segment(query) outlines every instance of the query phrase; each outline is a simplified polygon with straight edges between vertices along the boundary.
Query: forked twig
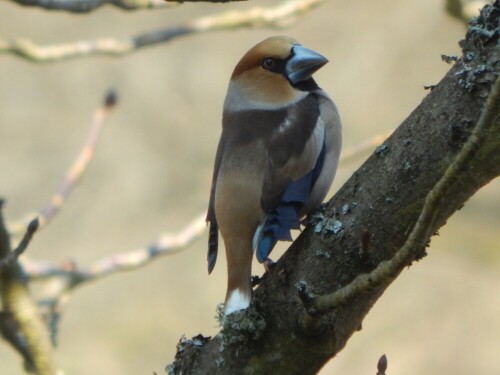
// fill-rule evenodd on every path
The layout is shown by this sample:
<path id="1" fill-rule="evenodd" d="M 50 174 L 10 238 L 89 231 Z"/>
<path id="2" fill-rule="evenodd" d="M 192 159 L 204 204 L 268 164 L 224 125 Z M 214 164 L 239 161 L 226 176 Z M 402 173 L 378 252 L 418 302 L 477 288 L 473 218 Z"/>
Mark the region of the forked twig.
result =
<path id="1" fill-rule="evenodd" d="M 34 218 L 29 224 L 23 237 L 17 247 L 12 251 L 0 260 L 0 275 L 2 270 L 8 266 L 14 263 L 19 257 L 26 249 L 30 242 L 34 234 L 37 230 L 39 226 L 39 222 L 38 218 Z"/>

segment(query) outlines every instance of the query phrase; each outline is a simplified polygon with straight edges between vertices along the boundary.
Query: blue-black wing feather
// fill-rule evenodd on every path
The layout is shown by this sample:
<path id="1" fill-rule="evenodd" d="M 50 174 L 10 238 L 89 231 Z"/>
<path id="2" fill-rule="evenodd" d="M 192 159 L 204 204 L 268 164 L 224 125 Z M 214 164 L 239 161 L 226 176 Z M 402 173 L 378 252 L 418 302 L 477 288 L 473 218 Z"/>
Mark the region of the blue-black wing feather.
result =
<path id="1" fill-rule="evenodd" d="M 274 247 L 279 240 L 288 241 L 292 240 L 290 229 L 299 229 L 299 213 L 301 209 L 307 201 L 316 181 L 317 181 L 323 167 L 325 156 L 325 145 L 324 143 L 314 167 L 311 171 L 297 180 L 288 184 L 280 197 L 279 202 L 276 206 L 267 211 L 267 217 L 263 227 L 262 236 L 257 246 L 256 253 L 257 258 L 261 263 L 267 258 Z"/>

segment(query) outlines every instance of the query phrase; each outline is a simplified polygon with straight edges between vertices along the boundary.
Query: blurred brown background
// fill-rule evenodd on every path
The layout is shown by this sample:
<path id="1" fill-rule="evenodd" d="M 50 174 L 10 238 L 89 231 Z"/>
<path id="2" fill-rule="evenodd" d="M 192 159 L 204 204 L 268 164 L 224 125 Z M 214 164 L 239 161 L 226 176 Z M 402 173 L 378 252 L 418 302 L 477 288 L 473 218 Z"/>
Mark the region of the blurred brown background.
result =
<path id="1" fill-rule="evenodd" d="M 332 0 L 286 30 L 242 30 L 189 36 L 121 58 L 92 57 L 41 65 L 0 54 L 0 196 L 7 199 L 5 214 L 10 221 L 41 207 L 57 187 L 65 171 L 79 149 L 88 129 L 90 117 L 108 86 L 117 88 L 121 102 L 103 132 L 93 161 L 80 185 L 76 188 L 59 216 L 36 236 L 28 251 L 30 257 L 58 262 L 75 258 L 82 266 L 110 254 L 136 249 L 151 242 L 162 231 L 177 231 L 206 208 L 216 146 L 219 137 L 221 110 L 228 80 L 236 61 L 255 43 L 273 34 L 287 34 L 328 57 L 332 61 L 315 75 L 319 83 L 335 100 L 343 117 L 345 149 L 374 135 L 394 129 L 420 102 L 427 93 L 422 86 L 436 84 L 450 67 L 441 61 L 440 54 L 460 54 L 457 43 L 464 35 L 464 25 L 444 14 L 444 1 Z M 403 273 L 372 310 L 362 327 L 339 356 L 322 370 L 322 374 L 375 374 L 377 361 L 381 354 L 388 354 L 390 374 L 500 374 L 500 235 L 500 185 L 497 181 L 482 189 L 434 238 L 427 257 Z M 163 258 L 138 271 L 116 275 L 76 291 L 62 319 L 57 357 L 67 374 L 161 374 L 165 365 L 172 361 L 180 335 L 216 334 L 215 307 L 224 297 L 226 271 L 222 256 L 212 276 L 206 274 L 206 235 L 183 253 Z M 5 0 L 0 6 L 0 35 L 5 38 L 26 37 L 43 44 L 107 36 L 123 37 L 156 28 L 179 24 L 195 17 L 235 8 L 271 5 L 277 1 L 257 1 L 227 5 L 187 4 L 168 10 L 125 12 L 107 6 L 85 16 L 20 7 Z M 19 357 L 2 342 L 0 346 L 0 374 L 22 374 Z M 336 191 L 364 158 L 340 169 L 331 194 Z"/>

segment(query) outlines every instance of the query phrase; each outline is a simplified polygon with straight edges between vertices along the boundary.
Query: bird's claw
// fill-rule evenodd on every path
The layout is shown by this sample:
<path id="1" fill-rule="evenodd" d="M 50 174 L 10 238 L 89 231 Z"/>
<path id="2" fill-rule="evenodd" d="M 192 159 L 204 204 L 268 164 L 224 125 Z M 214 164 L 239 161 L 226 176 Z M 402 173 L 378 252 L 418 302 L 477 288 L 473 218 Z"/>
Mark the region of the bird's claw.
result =
<path id="1" fill-rule="evenodd" d="M 266 272 L 270 272 L 273 267 L 275 264 L 275 263 L 272 259 L 268 258 L 264 259 L 263 263 L 264 269 L 265 267 Z"/>

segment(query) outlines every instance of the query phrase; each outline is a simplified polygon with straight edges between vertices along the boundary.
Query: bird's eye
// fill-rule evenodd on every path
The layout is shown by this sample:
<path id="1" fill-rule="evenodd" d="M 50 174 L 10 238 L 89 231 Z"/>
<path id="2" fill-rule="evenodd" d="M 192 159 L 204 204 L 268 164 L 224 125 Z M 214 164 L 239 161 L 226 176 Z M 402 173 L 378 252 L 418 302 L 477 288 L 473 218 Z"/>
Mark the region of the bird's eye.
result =
<path id="1" fill-rule="evenodd" d="M 261 63 L 262 68 L 266 70 L 271 70 L 276 66 L 276 62 L 275 59 L 271 58 L 265 58 Z"/>

